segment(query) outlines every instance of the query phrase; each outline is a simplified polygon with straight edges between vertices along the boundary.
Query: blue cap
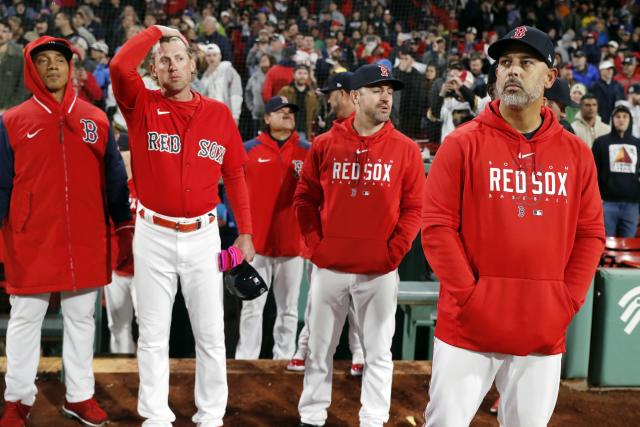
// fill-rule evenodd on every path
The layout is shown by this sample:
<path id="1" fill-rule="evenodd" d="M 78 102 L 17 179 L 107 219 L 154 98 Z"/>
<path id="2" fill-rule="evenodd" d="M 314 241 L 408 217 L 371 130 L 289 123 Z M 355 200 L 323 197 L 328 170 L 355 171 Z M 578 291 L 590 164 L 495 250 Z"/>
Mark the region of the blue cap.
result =
<path id="1" fill-rule="evenodd" d="M 285 96 L 273 96 L 265 105 L 265 113 L 269 114 L 283 108 L 287 107 L 291 108 L 293 112 L 297 112 L 299 109 L 297 105 L 289 102 Z"/>
<path id="2" fill-rule="evenodd" d="M 342 72 L 333 75 L 329 78 L 325 86 L 319 89 L 321 93 L 327 94 L 335 90 L 343 90 L 350 91 L 350 80 L 354 74 L 350 72 Z"/>
<path id="3" fill-rule="evenodd" d="M 390 84 L 394 90 L 401 90 L 404 86 L 403 82 L 394 78 L 390 69 L 384 65 L 379 63 L 377 64 L 371 64 L 363 65 L 355 71 L 351 79 L 351 90 L 355 90 L 365 86 L 369 86 L 381 84 Z"/>

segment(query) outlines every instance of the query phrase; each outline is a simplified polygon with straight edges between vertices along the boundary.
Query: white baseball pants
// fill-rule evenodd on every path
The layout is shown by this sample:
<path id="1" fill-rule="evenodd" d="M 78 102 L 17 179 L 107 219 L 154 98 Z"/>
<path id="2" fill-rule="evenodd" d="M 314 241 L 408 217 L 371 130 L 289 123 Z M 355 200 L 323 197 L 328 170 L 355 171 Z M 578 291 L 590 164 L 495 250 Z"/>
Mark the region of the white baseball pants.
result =
<path id="1" fill-rule="evenodd" d="M 105 287 L 105 297 L 108 321 L 108 325 L 110 332 L 110 353 L 131 354 L 135 353 L 135 344 L 132 332 L 132 323 L 134 316 L 134 309 L 133 298 L 134 291 L 132 285 L 132 276 L 122 276 L 113 271 L 111 284 Z"/>
<path id="2" fill-rule="evenodd" d="M 382 427 L 389 417 L 393 368 L 391 349 L 392 338 L 395 331 L 395 316 L 399 278 L 396 270 L 382 275 L 369 275 L 345 273 L 316 267 L 313 273 L 310 286 L 313 305 L 309 315 L 309 355 L 305 364 L 304 386 L 298 407 L 302 423 L 323 425 L 327 418 L 327 409 L 331 402 L 333 363 L 333 357 L 352 299 L 356 319 L 360 328 L 362 344 L 365 358 L 360 401 L 362 406 L 359 415 L 361 427 Z"/>
<path id="3" fill-rule="evenodd" d="M 289 359 L 294 355 L 298 316 L 298 301 L 301 281 L 303 273 L 304 261 L 302 257 L 269 257 L 256 254 L 251 264 L 273 290 L 277 309 L 277 314 L 273 330 L 274 341 L 273 352 L 273 359 Z M 243 301 L 242 306 L 239 330 L 239 338 L 235 355 L 235 359 L 259 359 L 262 337 L 263 311 L 267 300 L 268 292 L 251 301 Z"/>
<path id="4" fill-rule="evenodd" d="M 221 248 L 217 222 L 209 224 L 207 216 L 203 216 L 205 227 L 193 232 L 182 233 L 152 224 L 144 220 L 137 220 L 133 245 L 135 274 L 133 280 L 137 309 L 139 329 L 138 349 L 137 353 L 140 379 L 138 413 L 146 419 L 143 426 L 170 426 L 176 417 L 168 406 L 169 383 L 169 343 L 172 309 L 179 279 L 196 342 L 196 360 L 195 403 L 198 410 L 191 420 L 202 427 L 221 426 L 228 397 L 223 316 L 223 291 L 222 274 L 219 270 L 217 258 Z M 150 212 L 145 208 L 145 213 L 149 216 Z"/>
<path id="5" fill-rule="evenodd" d="M 360 339 L 358 326 L 356 320 L 354 306 L 352 302 L 349 305 L 347 317 L 349 323 L 348 336 L 349 347 L 352 354 L 352 363 L 356 364 L 360 364 L 364 363 L 364 356 Z M 309 331 L 308 325 L 309 319 L 309 315 L 311 308 L 311 288 L 309 287 L 304 318 L 304 324 L 298 337 L 296 354 L 292 358 L 306 360 L 309 351 L 308 349 Z M 314 267 L 310 262 L 311 267 L 309 273 L 309 283 L 311 283 L 311 273 Z"/>
<path id="6" fill-rule="evenodd" d="M 559 389 L 561 366 L 561 354 L 520 356 L 475 352 L 450 345 L 436 338 L 434 346 L 431 381 L 429 391 L 430 399 L 425 411 L 425 427 L 464 427 L 469 426 L 484 397 L 489 390 L 494 380 L 500 395 L 498 418 L 500 425 L 506 427 L 547 427 L 555 406 Z"/>
<path id="7" fill-rule="evenodd" d="M 27 405 L 33 405 L 37 392 L 35 382 L 40 354 L 41 328 L 49 303 L 50 293 L 32 295 L 10 295 L 11 307 L 6 339 L 7 371 L 5 377 L 6 387 L 4 396 L 6 401 L 19 401 Z M 94 393 L 94 378 L 92 365 L 95 333 L 94 311 L 98 292 L 94 288 L 75 292 L 61 292 L 61 306 L 63 318 L 63 351 L 62 358 L 65 375 L 66 397 L 67 402 L 79 402 L 91 398 Z"/>

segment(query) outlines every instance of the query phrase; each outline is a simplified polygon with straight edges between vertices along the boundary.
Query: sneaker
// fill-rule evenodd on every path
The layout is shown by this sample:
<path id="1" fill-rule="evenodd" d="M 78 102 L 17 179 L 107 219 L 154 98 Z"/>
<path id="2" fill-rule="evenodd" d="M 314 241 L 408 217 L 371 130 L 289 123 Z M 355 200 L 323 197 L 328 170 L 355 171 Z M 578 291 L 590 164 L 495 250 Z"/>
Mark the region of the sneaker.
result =
<path id="1" fill-rule="evenodd" d="M 361 376 L 363 375 L 363 371 L 364 365 L 360 363 L 353 363 L 351 366 L 350 371 L 350 375 L 353 376 Z"/>
<path id="2" fill-rule="evenodd" d="M 25 405 L 18 401 L 14 402 L 7 401 L 5 404 L 3 416 L 0 420 L 0 427 L 24 427 L 29 416 L 31 406 Z"/>
<path id="3" fill-rule="evenodd" d="M 290 371 L 301 372 L 305 370 L 305 360 L 303 359 L 294 358 L 289 361 L 289 362 L 286 367 L 286 369 Z"/>
<path id="4" fill-rule="evenodd" d="M 495 401 L 490 408 L 490 413 L 495 414 L 497 414 L 499 406 L 500 400 L 499 396 Z"/>
<path id="5" fill-rule="evenodd" d="M 61 410 L 63 415 L 70 418 L 78 420 L 88 426 L 97 427 L 104 426 L 108 421 L 108 417 L 106 413 L 99 405 L 94 397 L 81 402 L 71 403 L 65 401 L 65 403 Z"/>

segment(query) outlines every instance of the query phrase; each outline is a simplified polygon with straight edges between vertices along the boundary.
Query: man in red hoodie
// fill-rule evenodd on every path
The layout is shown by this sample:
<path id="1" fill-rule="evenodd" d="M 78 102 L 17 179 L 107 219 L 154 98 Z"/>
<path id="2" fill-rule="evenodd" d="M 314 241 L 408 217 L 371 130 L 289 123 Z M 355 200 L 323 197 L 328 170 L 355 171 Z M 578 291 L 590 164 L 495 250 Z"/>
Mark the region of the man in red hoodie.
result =
<path id="1" fill-rule="evenodd" d="M 489 47 L 489 55 L 498 61 L 496 89 L 499 99 L 490 103 L 476 119 L 458 128 L 446 138 L 433 163 L 424 193 L 422 241 L 425 253 L 441 284 L 429 401 L 425 414 L 426 426 L 469 425 L 494 379 L 501 397 L 498 413 L 500 425 L 547 425 L 554 408 L 559 387 L 561 354 L 565 351 L 565 336 L 568 325 L 583 303 L 604 245 L 603 215 L 592 154 L 581 140 L 562 128 L 550 109 L 543 106 L 543 92 L 554 84 L 557 72 L 553 67 L 553 44 L 547 35 L 534 28 L 520 26 Z"/>
<path id="2" fill-rule="evenodd" d="M 64 324 L 62 357 L 65 373 L 66 393 L 62 413 L 89 425 L 103 425 L 109 418 L 95 400 L 92 366 L 95 333 L 94 310 L 99 288 L 111 281 L 107 210 L 115 225 L 121 250 L 118 259 L 118 266 L 130 259 L 132 234 L 125 169 L 104 112 L 77 97 L 72 86 L 72 47 L 66 40 L 44 36 L 29 44 L 24 53 L 26 87 L 33 95 L 30 99 L 7 111 L 0 120 L 0 223 L 5 243 L 7 291 L 11 296 L 11 310 L 6 340 L 7 365 L 4 414 L 0 422 L 1 427 L 24 427 L 37 393 L 35 382 L 40 352 L 40 332 L 51 292 L 60 292 Z"/>
<path id="3" fill-rule="evenodd" d="M 252 264 L 273 290 L 277 309 L 277 314 L 273 330 L 274 340 L 273 359 L 289 359 L 294 355 L 298 316 L 298 298 L 303 271 L 302 240 L 299 229 L 295 224 L 295 214 L 293 206 L 293 196 L 305 158 L 310 147 L 308 142 L 301 140 L 295 129 L 295 115 L 299 107 L 282 96 L 275 96 L 266 103 L 264 118 L 266 128 L 255 138 L 245 143 L 245 149 L 248 155 L 245 171 L 251 205 L 256 255 Z M 257 359 L 260 353 L 262 338 L 262 316 L 267 298 L 267 292 L 258 298 L 242 303 L 238 342 L 235 359 Z"/>
<path id="4" fill-rule="evenodd" d="M 351 96 L 356 108 L 355 114 L 342 122 L 336 122 L 330 131 L 316 138 L 306 159 L 294 199 L 298 222 L 315 267 L 310 284 L 313 305 L 309 317 L 309 354 L 305 368 L 304 388 L 299 403 L 301 426 L 324 425 L 331 396 L 332 360 L 349 307 L 351 298 L 360 330 L 365 357 L 361 396 L 360 426 L 381 426 L 388 420 L 393 366 L 391 355 L 391 341 L 394 333 L 398 278 L 397 268 L 418 233 L 424 183 L 424 171 L 420 151 L 414 142 L 395 129 L 390 121 L 393 90 L 402 88 L 402 82 L 393 78 L 389 69 L 381 64 L 368 64 L 357 70 L 351 80 Z"/>
<path id="5" fill-rule="evenodd" d="M 169 426 L 176 419 L 168 404 L 169 382 L 169 340 L 172 309 L 179 281 L 191 321 L 196 342 L 195 402 L 198 410 L 191 420 L 201 427 L 216 427 L 222 424 L 228 396 L 223 316 L 223 290 L 222 275 L 217 260 L 221 249 L 215 209 L 218 202 L 218 181 L 223 178 L 237 222 L 240 235 L 234 244 L 250 262 L 254 254 L 251 234 L 251 218 L 243 168 L 246 158 L 239 132 L 228 107 L 220 102 L 206 98 L 191 90 L 191 83 L 196 67 L 193 53 L 178 30 L 162 26 L 151 26 L 128 40 L 111 62 L 110 68 L 114 94 L 127 123 L 135 188 L 138 196 L 136 238 L 133 245 L 135 274 L 133 279 L 139 328 L 138 359 L 140 382 L 138 412 L 146 419 L 142 425 Z M 159 91 L 146 89 L 137 69 L 150 50 L 152 55 L 151 72 L 160 87 Z"/>

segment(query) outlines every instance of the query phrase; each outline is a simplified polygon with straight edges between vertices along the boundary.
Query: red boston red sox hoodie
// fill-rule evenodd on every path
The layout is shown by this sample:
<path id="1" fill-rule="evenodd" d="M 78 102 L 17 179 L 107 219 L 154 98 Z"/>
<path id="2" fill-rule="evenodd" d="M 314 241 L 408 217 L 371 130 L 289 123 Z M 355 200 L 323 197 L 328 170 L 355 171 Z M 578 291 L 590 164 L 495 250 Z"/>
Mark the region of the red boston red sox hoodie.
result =
<path id="1" fill-rule="evenodd" d="M 422 239 L 426 257 L 441 281 L 436 337 L 452 345 L 476 351 L 519 355 L 560 353 L 564 351 L 566 329 L 583 302 L 604 245 L 604 232 L 602 212 L 593 157 L 584 143 L 561 127 L 548 108 L 542 108 L 543 125 L 529 141 L 502 119 L 497 101 L 492 103 L 473 121 L 457 129 L 447 138 L 437 154 L 428 176 L 424 195 Z"/>
<path id="2" fill-rule="evenodd" d="M 298 221 L 306 244 L 309 248 L 312 262 L 319 267 L 332 269 L 344 272 L 370 274 L 375 273 L 386 273 L 396 268 L 409 249 L 419 230 L 420 214 L 422 206 L 422 194 L 425 179 L 422 159 L 416 143 L 396 130 L 389 121 L 376 133 L 367 137 L 358 135 L 353 128 L 354 115 L 343 121 L 335 123 L 330 131 L 316 138 L 305 161 L 294 199 Z"/>

